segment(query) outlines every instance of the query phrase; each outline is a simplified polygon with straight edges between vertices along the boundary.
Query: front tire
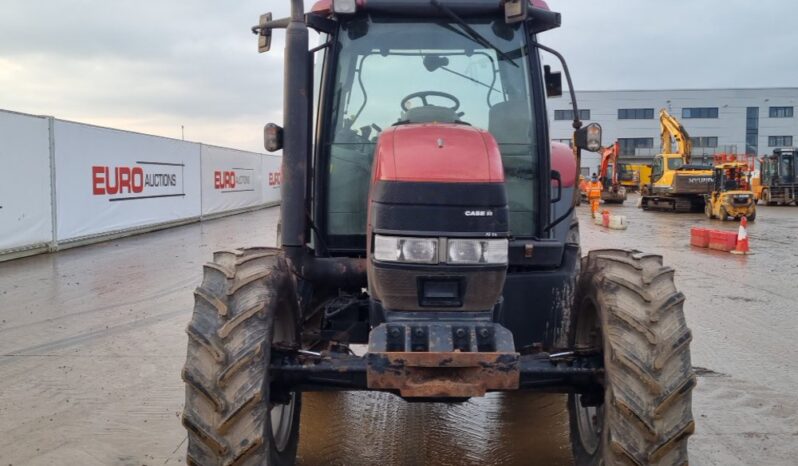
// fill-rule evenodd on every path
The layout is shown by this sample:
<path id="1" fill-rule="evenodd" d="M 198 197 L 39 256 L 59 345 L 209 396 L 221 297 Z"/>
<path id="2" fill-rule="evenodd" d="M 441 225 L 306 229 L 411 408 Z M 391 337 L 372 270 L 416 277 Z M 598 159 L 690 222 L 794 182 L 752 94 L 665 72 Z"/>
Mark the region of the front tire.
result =
<path id="1" fill-rule="evenodd" d="M 602 348 L 605 368 L 605 387 L 602 404 L 591 408 L 583 408 L 581 395 L 569 395 L 572 447 L 576 465 L 583 466 L 629 464 L 659 466 L 683 465 L 688 462 L 687 439 L 695 431 L 691 407 L 691 392 L 697 382 L 691 366 L 689 347 L 692 335 L 686 325 L 683 310 L 684 297 L 674 286 L 672 268 L 662 266 L 661 256 L 642 254 L 636 251 L 601 250 L 592 252 L 583 259 L 577 305 L 578 312 L 572 333 L 574 348 Z"/>
<path id="2" fill-rule="evenodd" d="M 708 219 L 712 219 L 713 218 L 712 211 L 711 201 L 706 201 L 705 204 L 705 214 Z"/>
<path id="3" fill-rule="evenodd" d="M 285 394 L 281 404 L 271 402 L 268 372 L 272 344 L 296 345 L 299 340 L 298 310 L 292 276 L 280 251 L 272 248 L 252 248 L 241 250 L 215 252 L 213 262 L 205 264 L 203 281 L 195 292 L 195 305 L 192 319 L 187 329 L 188 337 L 187 359 L 183 372 L 183 379 L 186 384 L 186 400 L 182 421 L 188 432 L 187 464 L 203 466 L 294 465 L 298 442 L 301 399 L 300 393 Z"/>

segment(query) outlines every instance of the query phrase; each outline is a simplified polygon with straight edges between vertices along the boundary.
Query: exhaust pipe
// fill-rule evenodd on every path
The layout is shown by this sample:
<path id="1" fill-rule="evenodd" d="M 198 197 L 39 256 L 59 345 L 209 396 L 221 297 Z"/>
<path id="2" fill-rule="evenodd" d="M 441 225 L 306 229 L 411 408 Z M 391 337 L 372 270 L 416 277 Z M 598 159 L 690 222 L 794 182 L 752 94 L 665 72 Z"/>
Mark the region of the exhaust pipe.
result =
<path id="1" fill-rule="evenodd" d="M 309 148 L 309 130 L 310 100 L 307 92 L 309 81 L 308 55 L 309 35 L 305 22 L 303 0 L 291 0 L 291 18 L 286 30 L 283 123 L 284 133 L 281 194 L 282 246 L 288 257 L 298 263 L 307 241 L 306 234 L 307 229 L 306 208 L 307 152 Z"/>
<path id="2" fill-rule="evenodd" d="M 366 284 L 365 260 L 354 258 L 318 258 L 307 253 L 305 247 L 308 241 L 306 235 L 308 231 L 306 196 L 307 190 L 307 175 L 310 145 L 310 133 L 311 97 L 308 92 L 310 85 L 309 35 L 305 20 L 303 0 L 291 0 L 291 17 L 286 32 L 284 89 L 282 183 L 281 190 L 282 248 L 295 274 L 307 280 L 322 282 L 328 285 L 354 289 L 358 289 Z"/>

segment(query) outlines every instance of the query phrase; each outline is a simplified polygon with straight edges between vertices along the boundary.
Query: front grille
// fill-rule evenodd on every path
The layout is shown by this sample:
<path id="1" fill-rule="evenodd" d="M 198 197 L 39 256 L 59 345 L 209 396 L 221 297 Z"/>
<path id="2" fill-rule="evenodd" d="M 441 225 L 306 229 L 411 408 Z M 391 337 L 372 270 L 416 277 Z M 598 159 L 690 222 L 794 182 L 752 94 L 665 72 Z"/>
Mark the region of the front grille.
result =
<path id="1" fill-rule="evenodd" d="M 433 311 L 437 310 L 450 311 L 491 311 L 498 300 L 502 290 L 506 273 L 506 267 L 473 267 L 457 269 L 453 267 L 442 271 L 440 267 L 430 268 L 412 268 L 386 267 L 379 265 L 372 265 L 371 285 L 376 299 L 380 300 L 386 309 L 397 311 Z M 459 299 L 451 299 L 444 295 L 445 287 L 440 287 L 441 295 L 436 303 L 435 296 L 424 296 L 425 285 L 430 283 L 456 283 Z"/>

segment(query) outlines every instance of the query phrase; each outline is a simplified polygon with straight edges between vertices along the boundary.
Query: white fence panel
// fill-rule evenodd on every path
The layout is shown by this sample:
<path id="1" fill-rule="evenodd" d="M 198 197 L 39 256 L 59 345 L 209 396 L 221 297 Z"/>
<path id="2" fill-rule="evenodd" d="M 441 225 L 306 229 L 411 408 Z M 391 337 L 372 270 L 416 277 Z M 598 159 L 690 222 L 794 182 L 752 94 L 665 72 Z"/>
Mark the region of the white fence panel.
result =
<path id="1" fill-rule="evenodd" d="M 271 155 L 264 155 L 261 160 L 262 162 L 261 170 L 263 174 L 264 184 L 262 192 L 262 203 L 267 204 L 272 204 L 279 203 L 281 199 L 281 171 L 282 157 Z"/>
<path id="2" fill-rule="evenodd" d="M 113 233 L 199 217 L 201 212 L 200 167 L 200 144 L 56 120 L 54 129 L 55 141 L 57 211 L 57 237 L 59 241 L 69 241 L 102 234 Z"/>
<path id="3" fill-rule="evenodd" d="M 33 248 L 44 246 L 52 241 L 51 180 L 50 171 L 49 123 L 47 118 L 0 111 L 0 252 Z"/>
<path id="4" fill-rule="evenodd" d="M 261 155 L 255 153 L 226 148 L 203 145 L 201 150 L 202 168 L 202 215 L 209 215 L 215 214 L 258 206 L 263 203 L 261 194 L 264 178 L 261 169 Z"/>

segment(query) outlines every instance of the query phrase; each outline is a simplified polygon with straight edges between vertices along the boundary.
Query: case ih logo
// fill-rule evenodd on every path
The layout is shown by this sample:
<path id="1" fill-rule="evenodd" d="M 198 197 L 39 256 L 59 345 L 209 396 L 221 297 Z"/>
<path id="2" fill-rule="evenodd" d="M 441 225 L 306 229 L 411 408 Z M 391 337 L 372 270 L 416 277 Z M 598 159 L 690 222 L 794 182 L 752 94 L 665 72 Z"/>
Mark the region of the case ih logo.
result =
<path id="1" fill-rule="evenodd" d="M 270 172 L 268 178 L 268 182 L 270 187 L 279 187 L 281 184 L 281 172 Z"/>
<path id="2" fill-rule="evenodd" d="M 252 179 L 254 175 L 254 169 L 242 168 L 234 168 L 230 170 L 214 170 L 214 189 L 219 190 L 223 193 L 242 192 L 253 191 L 252 184 Z"/>
<path id="3" fill-rule="evenodd" d="M 113 196 L 108 201 L 118 201 L 180 196 L 184 196 L 183 183 L 183 170 L 184 164 L 138 161 L 132 166 L 92 166 L 92 191 L 94 196 Z"/>

